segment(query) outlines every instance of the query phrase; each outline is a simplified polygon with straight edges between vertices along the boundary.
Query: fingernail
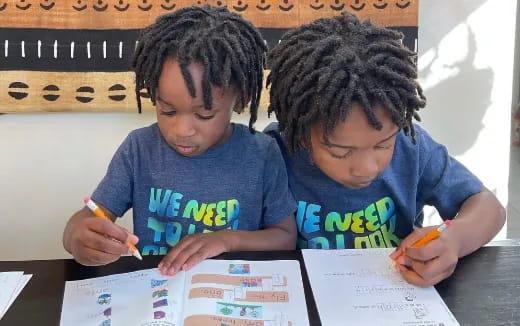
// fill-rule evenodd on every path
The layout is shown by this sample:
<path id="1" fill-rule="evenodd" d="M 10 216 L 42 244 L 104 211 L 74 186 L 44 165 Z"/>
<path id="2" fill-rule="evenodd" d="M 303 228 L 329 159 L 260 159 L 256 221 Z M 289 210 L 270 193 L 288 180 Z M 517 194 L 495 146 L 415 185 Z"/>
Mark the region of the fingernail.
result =
<path id="1" fill-rule="evenodd" d="M 185 271 L 187 270 L 188 266 L 189 265 L 185 264 L 182 266 L 182 270 Z"/>
<path id="2" fill-rule="evenodd" d="M 172 275 L 175 273 L 175 269 L 176 268 L 172 267 L 168 269 L 167 274 Z"/>
<path id="3" fill-rule="evenodd" d="M 160 269 L 164 268 L 163 267 L 163 263 L 161 262 L 159 263 L 157 268 Z"/>

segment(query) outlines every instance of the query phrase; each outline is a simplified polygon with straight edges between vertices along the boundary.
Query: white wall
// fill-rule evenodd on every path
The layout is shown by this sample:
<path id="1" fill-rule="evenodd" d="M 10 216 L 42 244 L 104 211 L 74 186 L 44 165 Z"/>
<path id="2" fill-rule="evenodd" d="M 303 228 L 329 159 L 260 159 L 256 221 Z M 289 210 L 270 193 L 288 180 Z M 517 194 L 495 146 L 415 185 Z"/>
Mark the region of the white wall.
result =
<path id="1" fill-rule="evenodd" d="M 514 44 L 515 39 L 516 1 L 512 0 L 493 1 L 489 0 L 453 1 L 449 0 L 421 0 L 420 5 L 419 34 L 419 59 L 420 81 L 425 89 L 428 104 L 422 113 L 423 124 L 438 141 L 447 145 L 450 153 L 462 162 L 481 178 L 486 186 L 495 193 L 504 206 L 507 205 L 510 139 L 510 119 L 512 96 Z M 497 238 L 506 237 L 505 228 Z"/>
<path id="2" fill-rule="evenodd" d="M 513 74 L 513 110 L 516 110 L 516 104 L 520 104 L 520 25 L 518 22 L 516 26 L 515 47 L 515 58 Z M 520 20 L 520 11 L 517 6 L 516 21 L 519 22 Z"/>
<path id="3" fill-rule="evenodd" d="M 429 104 L 422 114 L 424 125 L 436 139 L 448 145 L 450 151 L 484 180 L 485 184 L 496 192 L 504 205 L 507 201 L 507 188 L 509 144 L 509 124 L 511 104 L 513 43 L 516 1 L 469 0 L 461 1 L 439 0 L 420 0 L 419 58 L 421 82 L 425 86 Z M 155 115 L 149 112 L 142 115 L 131 113 L 72 113 L 0 115 L 0 260 L 43 259 L 68 257 L 61 244 L 61 236 L 64 225 L 70 214 L 82 206 L 82 198 L 90 194 L 103 175 L 114 151 L 130 130 L 153 123 Z M 256 126 L 261 129 L 268 121 L 264 116 Z M 132 227 L 128 217 L 122 221 L 124 226 Z M 243 115 L 237 120 L 246 121 L 247 117 Z"/>
<path id="4" fill-rule="evenodd" d="M 15 260 L 46 259 L 70 257 L 62 247 L 61 237 L 64 226 L 71 214 L 83 206 L 83 198 L 90 195 L 105 173 L 111 157 L 129 131 L 152 123 L 156 120 L 154 112 L 146 112 L 141 115 L 134 113 L 72 113 L 0 115 L 0 260 Z M 130 211 L 118 223 L 131 230 L 132 224 Z M 263 129 L 269 121 L 263 112 L 256 124 L 257 129 Z M 249 117 L 245 114 L 235 116 L 232 120 L 247 124 Z"/>

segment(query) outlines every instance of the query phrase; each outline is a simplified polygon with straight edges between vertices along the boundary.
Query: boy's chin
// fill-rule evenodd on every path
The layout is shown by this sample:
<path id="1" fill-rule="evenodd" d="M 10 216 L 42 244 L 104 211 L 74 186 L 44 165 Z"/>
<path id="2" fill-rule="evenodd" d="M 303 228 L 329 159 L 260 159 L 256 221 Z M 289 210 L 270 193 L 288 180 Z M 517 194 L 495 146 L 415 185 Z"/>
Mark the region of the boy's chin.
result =
<path id="1" fill-rule="evenodd" d="M 369 186 L 373 182 L 371 181 L 367 182 L 361 183 L 352 183 L 342 182 L 342 185 L 350 189 L 356 190 L 365 188 Z"/>

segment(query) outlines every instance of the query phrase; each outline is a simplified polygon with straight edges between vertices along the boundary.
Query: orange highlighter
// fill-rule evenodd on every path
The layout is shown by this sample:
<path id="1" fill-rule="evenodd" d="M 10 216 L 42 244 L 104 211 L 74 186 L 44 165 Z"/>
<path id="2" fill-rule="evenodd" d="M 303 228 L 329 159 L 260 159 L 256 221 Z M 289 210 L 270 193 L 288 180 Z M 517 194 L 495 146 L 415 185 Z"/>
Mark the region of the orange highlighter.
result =
<path id="1" fill-rule="evenodd" d="M 445 220 L 438 228 L 434 229 L 428 233 L 422 238 L 413 244 L 411 247 L 416 248 L 425 246 L 426 244 L 435 239 L 439 237 L 441 232 L 445 231 L 451 224 L 453 222 L 450 220 Z M 397 259 L 404 255 L 405 255 L 404 250 L 399 256 L 394 259 L 394 261 L 397 261 Z"/>
<path id="2" fill-rule="evenodd" d="M 89 209 L 94 213 L 94 215 L 100 218 L 103 218 L 111 222 L 113 222 L 97 205 L 97 204 L 88 197 L 84 198 L 84 202 Z M 134 256 L 140 260 L 142 260 L 142 256 L 140 255 L 139 251 L 135 246 L 135 245 L 129 242 L 125 243 L 132 249 L 132 252 L 133 256 Z"/>

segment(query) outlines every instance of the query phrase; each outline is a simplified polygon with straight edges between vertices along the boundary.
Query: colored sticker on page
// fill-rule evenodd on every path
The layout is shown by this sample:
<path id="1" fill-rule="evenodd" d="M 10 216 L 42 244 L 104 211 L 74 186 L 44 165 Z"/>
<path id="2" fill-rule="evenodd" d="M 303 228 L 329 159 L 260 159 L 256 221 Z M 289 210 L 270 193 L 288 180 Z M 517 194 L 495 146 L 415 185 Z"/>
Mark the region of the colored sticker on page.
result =
<path id="1" fill-rule="evenodd" d="M 227 303 L 221 302 L 217 302 L 217 313 L 223 315 L 230 317 L 245 317 L 255 319 L 262 319 L 262 306 L 252 305 L 244 305 Z"/>
<path id="2" fill-rule="evenodd" d="M 166 306 L 168 305 L 167 299 L 164 299 L 157 301 L 153 303 L 153 308 L 156 308 Z"/>
<path id="3" fill-rule="evenodd" d="M 155 298 L 167 297 L 168 295 L 168 290 L 166 289 L 162 289 L 160 290 L 155 291 L 152 293 L 152 297 Z"/>
<path id="4" fill-rule="evenodd" d="M 111 312 L 112 312 L 111 308 L 108 308 L 103 311 L 103 315 L 106 317 L 110 317 L 111 316 Z"/>
<path id="5" fill-rule="evenodd" d="M 230 264 L 228 270 L 229 274 L 236 274 L 241 275 L 246 274 L 250 274 L 250 265 L 248 264 Z"/>
<path id="6" fill-rule="evenodd" d="M 97 302 L 99 305 L 110 304 L 111 300 L 111 294 L 109 293 L 104 293 L 100 295 L 99 294 L 97 301 Z"/>
<path id="7" fill-rule="evenodd" d="M 151 287 L 154 288 L 162 285 L 166 283 L 168 281 L 166 280 L 161 280 L 151 279 Z"/>
<path id="8" fill-rule="evenodd" d="M 241 281 L 241 287 L 254 288 L 259 287 L 259 283 L 254 279 L 245 279 Z"/>
<path id="9" fill-rule="evenodd" d="M 161 319 L 165 318 L 166 315 L 164 311 L 154 311 L 154 319 Z"/>

